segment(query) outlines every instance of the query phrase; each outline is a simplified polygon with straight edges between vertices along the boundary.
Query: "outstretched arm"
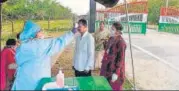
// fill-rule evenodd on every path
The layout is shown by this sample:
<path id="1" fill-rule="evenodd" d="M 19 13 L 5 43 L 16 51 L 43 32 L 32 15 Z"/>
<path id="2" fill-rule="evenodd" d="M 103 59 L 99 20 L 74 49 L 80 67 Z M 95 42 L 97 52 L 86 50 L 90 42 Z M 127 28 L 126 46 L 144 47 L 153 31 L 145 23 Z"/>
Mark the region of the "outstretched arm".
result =
<path id="1" fill-rule="evenodd" d="M 76 28 L 73 28 L 72 31 L 69 32 L 65 34 L 64 35 L 54 39 L 53 38 L 49 46 L 49 50 L 47 52 L 49 56 L 50 54 L 50 56 L 60 52 L 63 51 L 64 48 L 70 43 L 72 43 L 70 42 L 74 39 L 74 35 L 76 32 Z"/>

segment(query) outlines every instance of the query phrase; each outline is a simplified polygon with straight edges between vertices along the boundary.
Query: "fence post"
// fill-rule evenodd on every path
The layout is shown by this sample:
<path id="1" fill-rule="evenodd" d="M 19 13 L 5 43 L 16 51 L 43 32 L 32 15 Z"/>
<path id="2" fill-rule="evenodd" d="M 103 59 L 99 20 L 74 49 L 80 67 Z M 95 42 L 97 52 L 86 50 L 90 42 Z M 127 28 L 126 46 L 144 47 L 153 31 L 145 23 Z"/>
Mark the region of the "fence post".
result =
<path id="1" fill-rule="evenodd" d="M 48 32 L 50 29 L 50 17 L 49 15 L 48 24 Z"/>
<path id="2" fill-rule="evenodd" d="M 2 35 L 1 37 L 2 33 L 2 3 L 0 3 L 0 41 L 1 39 Z M 0 43 L 0 51 L 1 49 L 1 41 Z"/>
<path id="3" fill-rule="evenodd" d="M 14 32 L 14 22 L 11 20 L 10 20 L 12 28 L 12 35 Z"/>
<path id="4" fill-rule="evenodd" d="M 2 4 L 0 2 L 0 34 L 1 36 L 2 24 Z"/>

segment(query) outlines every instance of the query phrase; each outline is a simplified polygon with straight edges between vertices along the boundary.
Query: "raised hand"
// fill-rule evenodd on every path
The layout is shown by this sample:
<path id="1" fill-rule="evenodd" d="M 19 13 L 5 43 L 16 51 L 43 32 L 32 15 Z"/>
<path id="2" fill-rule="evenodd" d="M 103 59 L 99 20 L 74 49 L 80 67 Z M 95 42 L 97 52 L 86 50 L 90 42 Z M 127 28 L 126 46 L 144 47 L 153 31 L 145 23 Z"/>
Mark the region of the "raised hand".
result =
<path id="1" fill-rule="evenodd" d="M 73 28 L 72 31 L 74 34 L 78 31 L 77 30 L 78 25 L 79 24 L 75 23 Z"/>

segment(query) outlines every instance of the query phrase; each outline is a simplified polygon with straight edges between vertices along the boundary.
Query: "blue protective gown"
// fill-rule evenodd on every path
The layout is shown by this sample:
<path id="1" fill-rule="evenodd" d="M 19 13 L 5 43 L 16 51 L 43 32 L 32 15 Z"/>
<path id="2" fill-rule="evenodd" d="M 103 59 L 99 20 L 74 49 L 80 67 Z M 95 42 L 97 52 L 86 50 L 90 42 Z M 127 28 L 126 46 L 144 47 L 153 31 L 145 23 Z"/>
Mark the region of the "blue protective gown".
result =
<path id="1" fill-rule="evenodd" d="M 16 53 L 16 62 L 18 66 L 16 77 L 16 78 L 13 85 L 12 90 L 35 90 L 36 87 L 41 79 L 45 77 L 51 77 L 51 56 L 62 51 L 67 44 L 69 44 L 72 39 L 74 34 L 71 32 L 67 33 L 64 35 L 57 38 L 43 39 L 29 39 L 35 37 L 36 33 L 40 31 L 40 27 L 32 22 L 30 21 L 28 21 L 25 25 L 24 29 L 20 36 L 21 41 L 22 41 L 21 45 L 17 48 Z"/>

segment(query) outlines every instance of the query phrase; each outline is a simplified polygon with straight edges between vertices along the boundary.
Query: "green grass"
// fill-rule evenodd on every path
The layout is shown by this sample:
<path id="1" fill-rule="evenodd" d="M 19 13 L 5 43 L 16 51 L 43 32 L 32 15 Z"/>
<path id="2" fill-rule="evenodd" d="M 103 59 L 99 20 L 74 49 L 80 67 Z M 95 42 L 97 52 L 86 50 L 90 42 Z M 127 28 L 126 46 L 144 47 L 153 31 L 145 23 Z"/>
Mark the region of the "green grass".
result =
<path id="1" fill-rule="evenodd" d="M 59 28 L 68 28 L 72 27 L 72 21 L 70 20 L 51 20 L 50 23 L 50 29 Z M 14 32 L 19 32 L 23 29 L 24 21 L 21 20 L 12 21 L 14 22 Z M 12 26 L 11 22 L 7 21 L 5 22 L 4 20 L 2 28 L 3 33 L 4 32 L 12 32 Z M 38 21 L 40 20 L 33 20 L 34 22 L 40 25 L 42 29 L 47 30 L 48 28 L 48 21 L 42 20 Z"/>
<path id="2" fill-rule="evenodd" d="M 125 90 L 132 90 L 133 86 L 132 85 L 129 81 L 129 80 L 126 79 L 123 87 Z"/>
<path id="3" fill-rule="evenodd" d="M 50 30 L 53 29 L 57 29 L 55 28 L 59 29 L 70 28 L 72 27 L 72 21 L 70 20 L 56 20 L 54 21 L 50 21 Z M 36 21 L 38 25 L 39 24 L 41 27 L 42 25 L 42 29 L 47 30 L 48 28 L 48 21 Z"/>
<path id="4" fill-rule="evenodd" d="M 43 31 L 47 33 L 46 34 L 54 33 L 58 34 L 60 33 L 64 33 L 64 32 L 69 30 L 72 26 L 72 21 L 70 20 L 51 20 L 50 23 L 50 28 L 48 31 L 48 21 L 36 20 L 32 20 L 35 22 L 40 25 Z M 17 33 L 21 32 L 23 28 L 24 22 L 23 20 L 17 20 L 12 22 L 14 22 L 14 30 L 12 33 L 12 23 L 9 21 L 4 21 L 2 27 L 2 35 L 1 42 L 1 46 L 4 46 L 6 40 L 10 38 L 16 38 Z"/>

